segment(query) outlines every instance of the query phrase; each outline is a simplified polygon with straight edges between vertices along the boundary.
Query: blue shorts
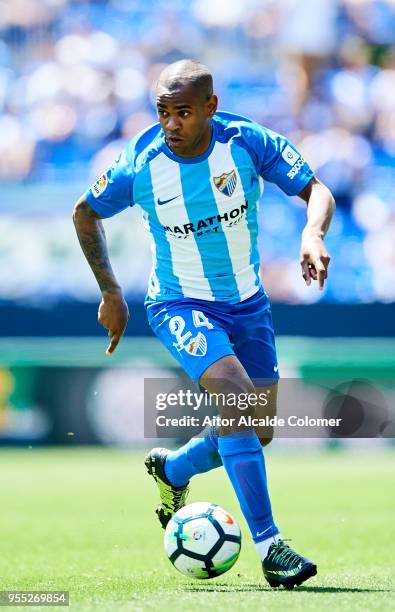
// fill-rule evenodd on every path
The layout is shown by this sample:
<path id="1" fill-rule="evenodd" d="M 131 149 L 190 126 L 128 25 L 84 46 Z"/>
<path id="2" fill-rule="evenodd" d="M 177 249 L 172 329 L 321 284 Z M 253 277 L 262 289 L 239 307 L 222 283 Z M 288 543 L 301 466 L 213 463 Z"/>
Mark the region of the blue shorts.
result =
<path id="1" fill-rule="evenodd" d="M 147 299 L 146 303 L 148 320 L 153 331 L 179 363 L 186 373 L 196 382 L 210 365 L 227 355 L 235 355 L 242 364 L 252 380 L 267 379 L 266 384 L 274 384 L 279 377 L 272 319 L 269 298 L 261 287 L 258 292 L 250 298 L 238 304 L 231 304 L 187 298 L 157 302 Z"/>

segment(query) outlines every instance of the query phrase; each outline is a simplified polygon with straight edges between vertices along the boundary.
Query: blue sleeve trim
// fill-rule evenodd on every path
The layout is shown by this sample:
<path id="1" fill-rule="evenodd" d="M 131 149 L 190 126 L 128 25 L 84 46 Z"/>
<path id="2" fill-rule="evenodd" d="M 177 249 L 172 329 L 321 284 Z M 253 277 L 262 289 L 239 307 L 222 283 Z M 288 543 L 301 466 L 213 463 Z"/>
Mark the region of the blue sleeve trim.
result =
<path id="1" fill-rule="evenodd" d="M 260 167 L 260 173 L 264 180 L 275 183 L 289 196 L 297 195 L 313 177 L 314 173 L 299 151 L 283 136 L 266 128 L 263 132 L 265 147 Z"/>
<path id="2" fill-rule="evenodd" d="M 92 195 L 92 187 L 85 193 L 85 198 L 87 202 L 94 212 L 95 212 L 104 218 L 109 218 L 115 215 L 123 210 L 127 208 L 127 205 L 122 209 L 116 209 Z"/>
<path id="3" fill-rule="evenodd" d="M 112 166 L 90 187 L 85 194 L 85 198 L 94 211 L 104 218 L 108 218 L 134 205 L 133 192 L 133 185 L 136 174 L 143 167 L 145 157 L 144 153 L 149 150 L 151 145 L 156 142 L 160 133 L 160 125 L 157 123 L 143 131 L 130 141 L 126 148 L 122 151 Z"/>

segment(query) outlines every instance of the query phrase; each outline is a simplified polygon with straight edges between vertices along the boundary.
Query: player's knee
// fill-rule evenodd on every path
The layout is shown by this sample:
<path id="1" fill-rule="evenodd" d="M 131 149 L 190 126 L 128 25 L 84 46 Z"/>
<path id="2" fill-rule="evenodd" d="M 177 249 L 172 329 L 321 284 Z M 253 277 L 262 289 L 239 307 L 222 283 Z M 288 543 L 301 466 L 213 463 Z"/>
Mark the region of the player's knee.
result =
<path id="1" fill-rule="evenodd" d="M 210 393 L 216 393 L 223 392 L 239 394 L 254 394 L 255 388 L 251 380 L 243 367 L 236 357 L 232 356 L 226 356 L 211 365 L 202 375 L 200 381 L 201 386 L 206 389 Z"/>
<path id="2" fill-rule="evenodd" d="M 266 447 L 267 446 L 271 443 L 273 439 L 273 435 L 270 436 L 272 437 L 259 437 L 259 441 L 260 441 L 262 447 Z"/>
<path id="3" fill-rule="evenodd" d="M 201 378 L 200 381 L 201 386 L 206 389 L 215 402 L 220 415 L 222 424 L 225 429 L 220 428 L 223 434 L 244 429 L 249 418 L 253 417 L 255 413 L 255 406 L 248 400 L 255 391 L 254 385 L 240 363 L 235 356 L 229 356 L 223 358 L 208 368 Z M 244 423 L 240 426 L 242 419 Z"/>

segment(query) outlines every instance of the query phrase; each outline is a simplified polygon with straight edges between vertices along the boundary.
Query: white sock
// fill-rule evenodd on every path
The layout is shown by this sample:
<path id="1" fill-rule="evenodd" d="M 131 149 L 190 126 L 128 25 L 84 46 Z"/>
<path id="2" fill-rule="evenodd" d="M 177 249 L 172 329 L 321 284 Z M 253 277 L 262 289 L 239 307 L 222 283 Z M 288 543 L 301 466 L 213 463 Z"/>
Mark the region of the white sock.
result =
<path id="1" fill-rule="evenodd" d="M 272 543 L 276 543 L 281 539 L 283 539 L 280 533 L 278 533 L 260 542 L 256 543 L 255 542 L 255 546 L 259 556 L 260 556 L 261 560 L 264 560 Z"/>

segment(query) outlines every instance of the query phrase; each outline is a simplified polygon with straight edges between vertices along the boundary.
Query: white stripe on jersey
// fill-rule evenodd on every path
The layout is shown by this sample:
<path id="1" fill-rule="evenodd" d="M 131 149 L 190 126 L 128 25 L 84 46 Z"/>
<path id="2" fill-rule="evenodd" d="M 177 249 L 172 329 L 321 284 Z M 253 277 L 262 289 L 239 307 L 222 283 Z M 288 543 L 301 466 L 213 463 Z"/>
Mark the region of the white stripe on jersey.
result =
<path id="1" fill-rule="evenodd" d="M 160 285 L 158 277 L 156 273 L 157 267 L 156 242 L 153 238 L 153 234 L 151 230 L 149 219 L 147 213 L 143 210 L 142 219 L 142 223 L 147 232 L 150 234 L 151 238 L 150 248 L 152 256 L 152 266 L 150 275 L 148 283 L 148 288 L 147 293 L 150 298 L 154 299 L 160 291 Z"/>
<path id="2" fill-rule="evenodd" d="M 149 164 L 156 212 L 158 219 L 162 225 L 171 227 L 183 225 L 190 222 L 183 199 L 183 192 L 179 165 L 160 152 Z M 214 301 L 214 297 L 211 290 L 209 282 L 205 276 L 201 258 L 194 235 L 190 234 L 187 238 L 180 238 L 173 236 L 168 232 L 166 236 L 170 247 L 172 262 L 173 274 L 177 276 L 184 296 Z M 158 205 L 158 201 L 174 200 L 164 204 Z"/>
<path id="3" fill-rule="evenodd" d="M 237 285 L 240 296 L 240 302 L 251 296 L 257 291 L 254 267 L 250 262 L 251 252 L 252 247 L 250 234 L 247 223 L 246 214 L 244 218 L 234 225 L 227 227 L 225 223 L 222 223 L 222 228 L 227 241 L 229 254 Z M 235 188 L 231 198 L 232 202 L 231 208 L 239 208 L 245 204 L 245 196 L 241 180 L 237 166 L 232 156 L 228 143 L 221 143 L 217 141 L 211 154 L 208 159 L 211 175 L 212 177 L 219 176 L 226 170 L 228 172 L 235 171 L 237 179 Z M 213 186 L 213 192 L 220 215 L 229 210 L 230 198 Z M 249 206 L 253 205 L 250 201 Z"/>

